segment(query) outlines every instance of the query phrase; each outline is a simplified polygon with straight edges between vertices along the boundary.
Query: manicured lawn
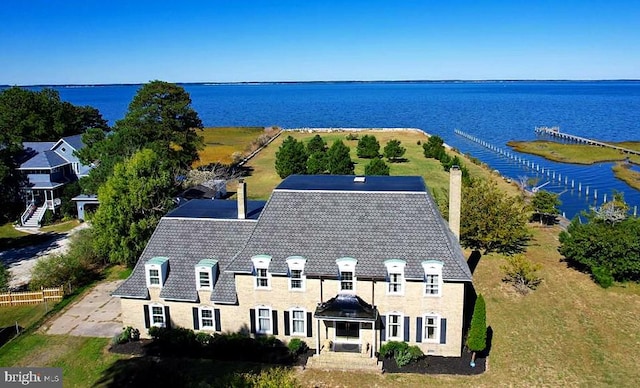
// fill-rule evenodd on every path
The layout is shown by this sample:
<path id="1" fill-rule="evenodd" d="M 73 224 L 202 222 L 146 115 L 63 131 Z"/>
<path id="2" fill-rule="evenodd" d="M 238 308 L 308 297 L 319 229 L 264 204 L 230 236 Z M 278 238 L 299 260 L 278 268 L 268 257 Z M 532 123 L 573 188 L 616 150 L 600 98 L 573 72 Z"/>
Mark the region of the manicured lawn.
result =
<path id="1" fill-rule="evenodd" d="M 264 132 L 264 127 L 206 127 L 201 133 L 204 138 L 205 145 L 205 149 L 199 153 L 200 159 L 193 167 L 219 162 L 225 164 L 229 164 L 232 160 L 232 154 L 235 152 L 244 152 L 249 144 Z"/>
<path id="2" fill-rule="evenodd" d="M 110 339 L 64 336 L 52 336 L 35 333 L 22 336 L 0 348 L 0 366 L 24 366 L 61 367 L 63 371 L 63 381 L 65 387 L 84 387 L 93 386 L 102 376 L 105 371 L 118 360 L 124 358 L 123 356 L 112 354 L 105 351 Z"/>
<path id="3" fill-rule="evenodd" d="M 75 218 L 74 220 L 66 221 L 43 227 L 39 229 L 43 232 L 64 233 L 69 231 L 79 225 L 80 221 Z"/>

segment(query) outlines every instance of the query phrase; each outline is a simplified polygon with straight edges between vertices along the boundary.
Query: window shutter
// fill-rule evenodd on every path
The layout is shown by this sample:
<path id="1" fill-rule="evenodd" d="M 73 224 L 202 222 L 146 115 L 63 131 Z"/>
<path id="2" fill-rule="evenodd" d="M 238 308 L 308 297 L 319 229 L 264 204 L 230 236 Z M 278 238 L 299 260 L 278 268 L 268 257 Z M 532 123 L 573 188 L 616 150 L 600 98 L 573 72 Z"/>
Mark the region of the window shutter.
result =
<path id="1" fill-rule="evenodd" d="M 169 329 L 171 328 L 171 322 L 170 315 L 169 306 L 164 306 L 165 318 L 165 327 Z"/>
<path id="2" fill-rule="evenodd" d="M 216 331 L 221 331 L 221 326 L 220 313 L 220 309 L 214 309 L 215 328 Z"/>
<path id="3" fill-rule="evenodd" d="M 404 317 L 404 340 L 405 342 L 409 342 L 410 338 L 410 317 Z"/>
<path id="4" fill-rule="evenodd" d="M 278 335 L 278 321 L 277 312 L 276 310 L 272 310 L 272 334 L 274 335 Z"/>
<path id="5" fill-rule="evenodd" d="M 250 309 L 250 333 L 255 334 L 256 332 L 256 313 L 255 309 Z"/>
<path id="6" fill-rule="evenodd" d="M 143 310 L 144 318 L 145 328 L 150 328 L 150 320 L 149 305 L 143 305 Z"/>
<path id="7" fill-rule="evenodd" d="M 441 318 L 440 325 L 440 344 L 445 344 L 446 342 L 446 320 L 447 322 L 446 318 Z"/>
<path id="8" fill-rule="evenodd" d="M 423 331 L 422 317 L 417 317 L 416 320 L 416 342 L 418 342 L 418 343 L 422 342 L 422 329 Z"/>
<path id="9" fill-rule="evenodd" d="M 312 337 L 313 335 L 313 323 L 312 314 L 311 312 L 307 312 L 307 337 Z"/>
<path id="10" fill-rule="evenodd" d="M 382 341 L 386 341 L 386 316 L 382 315 L 379 317 L 381 318 L 380 335 L 380 340 Z"/>
<path id="11" fill-rule="evenodd" d="M 194 330 L 199 330 L 199 310 L 197 307 L 193 307 L 192 309 L 193 323 Z"/>
<path id="12" fill-rule="evenodd" d="M 284 335 L 286 335 L 286 336 L 290 335 L 290 315 L 289 311 L 284 311 Z"/>

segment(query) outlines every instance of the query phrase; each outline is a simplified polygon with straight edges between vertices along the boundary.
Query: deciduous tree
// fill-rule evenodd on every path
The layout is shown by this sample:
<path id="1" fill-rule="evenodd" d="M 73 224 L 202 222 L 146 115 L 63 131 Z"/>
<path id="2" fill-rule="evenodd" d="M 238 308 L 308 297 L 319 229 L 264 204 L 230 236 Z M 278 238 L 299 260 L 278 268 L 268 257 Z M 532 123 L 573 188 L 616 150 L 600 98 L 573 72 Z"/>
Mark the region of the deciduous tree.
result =
<path id="1" fill-rule="evenodd" d="M 169 171 L 158 168 L 161 163 L 160 156 L 150 149 L 145 149 L 136 153 L 129 159 L 117 164 L 112 175 L 100 189 L 98 193 L 100 205 L 93 218 L 93 227 L 95 235 L 95 248 L 112 262 L 133 265 L 141 253 L 160 219 L 173 205 L 172 199 L 173 179 Z"/>
<path id="2" fill-rule="evenodd" d="M 308 156 L 305 147 L 303 143 L 298 141 L 290 135 L 283 142 L 276 153 L 275 170 L 281 178 L 285 178 L 290 175 L 297 174 L 306 174 L 307 160 Z"/>
<path id="3" fill-rule="evenodd" d="M 463 189 L 461 227 L 461 242 L 464 247 L 484 251 L 484 253 L 495 252 L 510 254 L 522 252 L 525 246 L 531 237 L 527 229 L 527 223 L 528 217 L 527 208 L 522 197 L 511 197 L 500 191 L 495 183 L 482 180 L 473 180 L 470 185 L 465 185 Z"/>

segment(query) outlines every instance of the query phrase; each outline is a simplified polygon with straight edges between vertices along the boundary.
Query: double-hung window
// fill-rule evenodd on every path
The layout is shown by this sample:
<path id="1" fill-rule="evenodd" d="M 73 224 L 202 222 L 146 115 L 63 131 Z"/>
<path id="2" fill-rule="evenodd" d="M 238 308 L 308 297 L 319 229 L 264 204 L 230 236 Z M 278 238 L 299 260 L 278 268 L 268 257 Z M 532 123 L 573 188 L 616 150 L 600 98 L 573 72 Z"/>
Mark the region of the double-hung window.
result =
<path id="1" fill-rule="evenodd" d="M 288 267 L 289 273 L 289 290 L 294 291 L 305 291 L 305 282 L 304 267 L 306 263 L 306 259 L 301 256 L 290 256 L 286 261 Z"/>
<path id="2" fill-rule="evenodd" d="M 151 307 L 150 305 L 151 320 L 152 326 L 161 327 L 165 327 L 166 324 L 165 319 L 165 311 L 163 306 L 156 306 L 152 305 Z"/>
<path id="3" fill-rule="evenodd" d="M 271 322 L 272 317 L 270 308 L 257 308 L 257 329 L 258 333 L 272 333 Z"/>
<path id="4" fill-rule="evenodd" d="M 393 259 L 389 259 L 384 262 L 387 270 L 387 280 L 388 278 L 387 294 L 392 295 L 404 295 L 404 272 L 406 264 L 405 260 Z"/>
<path id="5" fill-rule="evenodd" d="M 353 272 L 351 271 L 343 271 L 341 272 L 340 273 L 340 290 L 343 291 L 351 291 L 354 289 L 353 284 Z"/>
<path id="6" fill-rule="evenodd" d="M 392 313 L 387 315 L 387 324 L 388 336 L 390 340 L 398 340 L 403 341 L 403 332 L 402 328 L 403 322 L 403 318 L 401 314 L 396 313 Z"/>
<path id="7" fill-rule="evenodd" d="M 434 260 L 422 261 L 422 265 L 424 270 L 424 296 L 438 297 L 442 296 L 442 291 L 443 283 L 442 274 L 443 262 Z"/>
<path id="8" fill-rule="evenodd" d="M 213 285 L 217 275 L 218 266 L 218 261 L 214 259 L 203 259 L 195 265 L 195 270 L 196 282 L 198 290 L 211 291 L 213 290 Z"/>
<path id="9" fill-rule="evenodd" d="M 271 256 L 263 255 L 257 255 L 252 258 L 254 268 L 255 284 L 255 289 L 271 289 L 271 275 L 269 271 L 269 267 L 271 260 Z"/>
<path id="10" fill-rule="evenodd" d="M 304 310 L 293 309 L 291 312 L 291 319 L 292 335 L 306 335 L 306 313 Z"/>
<path id="11" fill-rule="evenodd" d="M 214 312 L 212 308 L 201 308 L 200 311 L 200 328 L 204 330 L 214 330 L 215 325 L 214 324 Z"/>
<path id="12" fill-rule="evenodd" d="M 298 290 L 302 289 L 302 281 L 303 283 L 302 276 L 302 270 L 291 270 L 291 277 L 290 282 L 291 280 L 290 288 L 293 289 Z"/>
<path id="13" fill-rule="evenodd" d="M 152 285 L 160 285 L 160 273 L 159 269 L 150 269 L 149 272 L 149 283 Z"/>
<path id="14" fill-rule="evenodd" d="M 426 342 L 435 342 L 439 339 L 438 335 L 439 327 L 438 328 L 439 317 L 431 315 L 425 315 L 423 319 L 423 326 L 424 324 L 423 333 L 423 340 Z"/>
<path id="15" fill-rule="evenodd" d="M 168 271 L 169 259 L 165 257 L 155 257 L 148 260 L 145 264 L 145 275 L 147 287 L 153 288 L 162 287 L 168 275 Z"/>

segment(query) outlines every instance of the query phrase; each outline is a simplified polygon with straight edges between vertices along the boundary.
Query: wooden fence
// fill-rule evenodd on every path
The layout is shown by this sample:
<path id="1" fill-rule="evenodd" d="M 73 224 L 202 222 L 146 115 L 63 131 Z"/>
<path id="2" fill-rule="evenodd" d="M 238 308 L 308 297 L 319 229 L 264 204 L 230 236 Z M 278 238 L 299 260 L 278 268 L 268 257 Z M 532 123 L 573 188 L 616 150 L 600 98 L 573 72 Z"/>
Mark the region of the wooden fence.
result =
<path id="1" fill-rule="evenodd" d="M 30 304 L 37 304 L 51 301 L 58 302 L 62 300 L 64 296 L 64 290 L 63 286 L 53 288 L 43 288 L 39 291 L 15 292 L 11 292 L 0 294 L 0 306 L 12 306 Z"/>

